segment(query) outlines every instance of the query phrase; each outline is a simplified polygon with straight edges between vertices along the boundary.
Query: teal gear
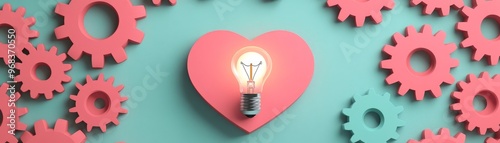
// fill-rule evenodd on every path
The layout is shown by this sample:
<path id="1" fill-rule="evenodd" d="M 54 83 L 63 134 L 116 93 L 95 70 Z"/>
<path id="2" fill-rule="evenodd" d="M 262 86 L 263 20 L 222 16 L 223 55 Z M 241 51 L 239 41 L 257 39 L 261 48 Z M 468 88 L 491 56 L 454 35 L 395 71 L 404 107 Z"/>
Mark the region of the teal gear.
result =
<path id="1" fill-rule="evenodd" d="M 376 93 L 375 93 L 374 89 L 370 89 L 366 95 L 356 95 L 353 97 L 354 101 L 350 108 L 345 108 L 341 111 L 344 115 L 348 116 L 348 122 L 343 125 L 344 130 L 352 130 L 353 135 L 349 141 L 354 142 L 361 141 L 365 143 L 384 143 L 391 139 L 397 139 L 399 135 L 396 130 L 405 124 L 402 120 L 399 119 L 398 114 L 404 110 L 402 106 L 397 106 L 393 105 L 390 101 L 390 93 L 385 93 L 381 95 Z M 378 114 L 380 118 L 380 123 L 378 127 L 372 128 L 367 126 L 364 121 L 364 116 L 370 112 L 374 112 Z"/>

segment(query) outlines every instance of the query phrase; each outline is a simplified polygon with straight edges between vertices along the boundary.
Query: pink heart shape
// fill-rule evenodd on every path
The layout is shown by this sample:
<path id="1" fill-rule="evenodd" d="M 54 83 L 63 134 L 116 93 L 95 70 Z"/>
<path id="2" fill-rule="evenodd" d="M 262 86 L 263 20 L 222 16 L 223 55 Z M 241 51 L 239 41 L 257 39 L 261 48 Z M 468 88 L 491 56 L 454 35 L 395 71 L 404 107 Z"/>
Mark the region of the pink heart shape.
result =
<path id="1" fill-rule="evenodd" d="M 287 31 L 272 31 L 259 36 L 251 41 L 238 34 L 228 31 L 219 30 L 207 33 L 197 40 L 189 53 L 187 65 L 188 73 L 192 83 L 196 89 L 207 102 L 216 110 L 226 118 L 247 133 L 253 132 L 274 118 L 285 110 L 299 98 L 305 90 L 311 81 L 314 70 L 314 59 L 311 51 L 307 44 L 302 38 L 295 34 Z M 240 110 L 240 95 L 238 83 L 232 72 L 230 64 L 233 56 L 238 50 L 248 46 L 256 46 L 262 48 L 269 54 L 272 59 L 272 71 L 267 79 L 261 94 L 261 111 L 254 118 L 248 118 L 243 115 Z"/>

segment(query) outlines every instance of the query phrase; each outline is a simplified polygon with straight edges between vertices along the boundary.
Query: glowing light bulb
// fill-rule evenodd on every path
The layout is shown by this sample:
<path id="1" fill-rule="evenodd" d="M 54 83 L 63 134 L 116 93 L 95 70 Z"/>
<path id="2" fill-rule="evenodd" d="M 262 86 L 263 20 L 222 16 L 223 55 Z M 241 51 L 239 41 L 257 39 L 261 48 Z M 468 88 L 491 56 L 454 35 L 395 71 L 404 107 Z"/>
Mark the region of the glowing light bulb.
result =
<path id="1" fill-rule="evenodd" d="M 241 95 L 241 112 L 246 116 L 250 118 L 254 117 L 258 113 L 260 112 L 261 98 L 261 93 L 263 89 L 264 84 L 271 71 L 272 67 L 272 63 L 271 59 L 269 55 L 266 51 L 261 48 L 254 46 L 249 46 L 243 48 L 236 52 L 232 59 L 231 64 L 231 68 L 234 75 L 238 81 Z"/>

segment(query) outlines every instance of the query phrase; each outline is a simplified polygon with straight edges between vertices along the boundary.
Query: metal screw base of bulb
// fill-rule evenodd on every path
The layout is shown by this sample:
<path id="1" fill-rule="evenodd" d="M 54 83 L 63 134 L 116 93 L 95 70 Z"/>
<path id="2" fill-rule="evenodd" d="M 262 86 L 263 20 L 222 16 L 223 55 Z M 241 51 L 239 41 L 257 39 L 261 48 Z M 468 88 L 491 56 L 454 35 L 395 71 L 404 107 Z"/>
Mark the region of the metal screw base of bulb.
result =
<path id="1" fill-rule="evenodd" d="M 260 94 L 242 94 L 241 101 L 241 111 L 246 117 L 251 118 L 255 116 L 256 114 L 260 112 L 261 101 L 261 97 Z"/>

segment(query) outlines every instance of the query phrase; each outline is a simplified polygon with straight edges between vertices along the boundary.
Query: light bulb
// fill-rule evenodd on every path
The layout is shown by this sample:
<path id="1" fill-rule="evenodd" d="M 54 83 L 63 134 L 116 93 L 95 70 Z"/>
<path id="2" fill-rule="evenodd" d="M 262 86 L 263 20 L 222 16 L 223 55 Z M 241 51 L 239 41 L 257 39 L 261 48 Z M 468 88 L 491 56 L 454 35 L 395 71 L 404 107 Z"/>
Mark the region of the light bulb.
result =
<path id="1" fill-rule="evenodd" d="M 266 51 L 261 48 L 254 46 L 249 46 L 241 49 L 236 52 L 233 57 L 231 61 L 231 67 L 232 71 L 238 82 L 241 99 L 240 102 L 240 109 L 243 114 L 248 117 L 251 118 L 260 112 L 261 100 L 261 93 L 263 89 L 264 84 L 271 71 L 272 67 L 272 63 L 271 59 L 269 55 Z"/>

